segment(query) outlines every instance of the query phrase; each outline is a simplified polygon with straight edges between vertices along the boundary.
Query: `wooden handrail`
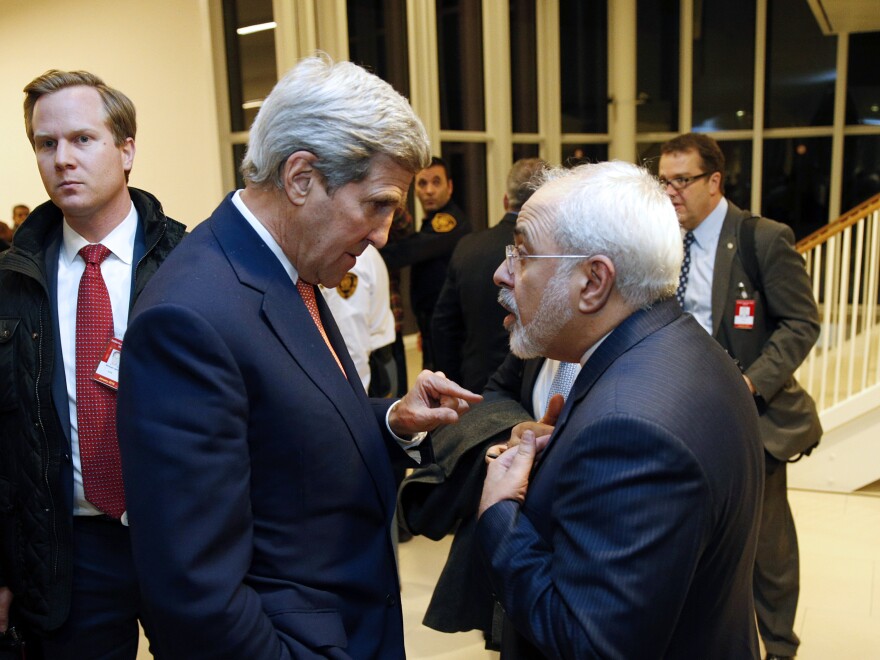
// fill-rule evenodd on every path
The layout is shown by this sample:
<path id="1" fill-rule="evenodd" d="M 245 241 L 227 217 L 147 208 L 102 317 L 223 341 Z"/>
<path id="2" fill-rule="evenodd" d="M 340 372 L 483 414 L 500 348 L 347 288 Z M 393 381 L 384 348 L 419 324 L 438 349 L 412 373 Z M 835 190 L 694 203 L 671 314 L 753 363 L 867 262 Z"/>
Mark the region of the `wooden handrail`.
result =
<path id="1" fill-rule="evenodd" d="M 818 245 L 822 244 L 834 236 L 855 224 L 862 218 L 880 209 L 880 192 L 855 207 L 834 221 L 822 227 L 796 243 L 796 250 L 803 255 Z"/>

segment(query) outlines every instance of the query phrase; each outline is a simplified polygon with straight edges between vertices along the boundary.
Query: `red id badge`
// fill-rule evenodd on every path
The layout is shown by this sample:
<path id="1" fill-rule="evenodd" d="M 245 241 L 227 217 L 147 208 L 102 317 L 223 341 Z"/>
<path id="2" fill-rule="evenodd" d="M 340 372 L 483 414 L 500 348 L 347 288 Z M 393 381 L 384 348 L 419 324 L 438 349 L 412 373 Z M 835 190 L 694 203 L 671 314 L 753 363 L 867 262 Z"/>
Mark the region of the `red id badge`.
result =
<path id="1" fill-rule="evenodd" d="M 735 305 L 734 328 L 749 330 L 753 329 L 755 320 L 755 300 L 751 299 L 741 299 L 735 301 Z"/>
<path id="2" fill-rule="evenodd" d="M 93 377 L 94 380 L 114 390 L 118 390 L 118 378 L 120 355 L 122 347 L 122 340 L 114 337 L 110 339 L 102 359 L 99 364 Z"/>

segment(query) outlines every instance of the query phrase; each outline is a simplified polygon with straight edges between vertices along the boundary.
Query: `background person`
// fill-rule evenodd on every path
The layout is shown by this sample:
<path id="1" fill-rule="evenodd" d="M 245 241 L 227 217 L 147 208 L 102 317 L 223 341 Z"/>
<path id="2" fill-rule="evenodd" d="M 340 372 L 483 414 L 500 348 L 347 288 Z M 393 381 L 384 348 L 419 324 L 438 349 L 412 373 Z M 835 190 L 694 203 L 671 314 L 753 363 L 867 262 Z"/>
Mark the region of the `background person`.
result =
<path id="1" fill-rule="evenodd" d="M 355 265 L 335 288 L 321 287 L 322 293 L 339 328 L 365 390 L 369 392 L 371 383 L 371 354 L 386 347 L 390 358 L 391 346 L 395 339 L 394 318 L 390 303 L 388 270 L 375 247 L 370 244 L 358 258 Z M 391 363 L 389 372 L 396 378 L 396 369 Z M 391 387 L 390 378 L 386 376 Z"/>
<path id="2" fill-rule="evenodd" d="M 30 212 L 30 210 L 28 206 L 21 204 L 13 206 L 12 212 L 13 230 L 17 230 L 28 216 Z"/>
<path id="3" fill-rule="evenodd" d="M 742 365 L 744 378 L 759 410 L 758 436 L 764 448 L 766 474 L 754 578 L 754 588 L 759 630 L 770 658 L 794 657 L 800 642 L 793 629 L 799 591 L 799 563 L 796 530 L 787 497 L 786 461 L 816 446 L 823 433 L 814 402 L 793 376 L 819 337 L 818 312 L 803 259 L 794 248 L 794 234 L 789 226 L 744 212 L 724 197 L 725 160 L 719 145 L 709 136 L 691 133 L 679 136 L 661 146 L 659 176 L 676 210 L 686 243 L 690 243 L 678 291 L 685 310 Z"/>
<path id="4" fill-rule="evenodd" d="M 185 232 L 185 227 L 166 216 L 158 199 L 126 184 L 135 158 L 136 117 L 133 103 L 90 72 L 50 70 L 25 86 L 25 125 L 50 202 L 38 206 L 16 230 L 13 248 L 0 257 L 0 348 L 0 437 L 2 441 L 0 480 L 0 631 L 5 630 L 11 600 L 13 622 L 32 635 L 27 657 L 135 659 L 138 643 L 138 619 L 149 632 L 132 563 L 116 431 L 116 391 L 93 378 L 112 340 L 125 338 L 130 306 Z M 137 404 L 149 408 L 146 397 Z"/>
<path id="5" fill-rule="evenodd" d="M 412 266 L 410 274 L 410 300 L 420 333 L 424 369 L 436 369 L 431 326 L 434 309 L 444 283 L 450 258 L 459 240 L 471 231 L 471 224 L 463 212 L 452 199 L 453 183 L 447 164 L 441 158 L 434 156 L 428 166 L 417 173 L 415 179 L 415 191 L 425 213 L 419 231 L 399 241 L 387 245 L 380 251 L 389 269 L 398 269 L 405 266 Z"/>

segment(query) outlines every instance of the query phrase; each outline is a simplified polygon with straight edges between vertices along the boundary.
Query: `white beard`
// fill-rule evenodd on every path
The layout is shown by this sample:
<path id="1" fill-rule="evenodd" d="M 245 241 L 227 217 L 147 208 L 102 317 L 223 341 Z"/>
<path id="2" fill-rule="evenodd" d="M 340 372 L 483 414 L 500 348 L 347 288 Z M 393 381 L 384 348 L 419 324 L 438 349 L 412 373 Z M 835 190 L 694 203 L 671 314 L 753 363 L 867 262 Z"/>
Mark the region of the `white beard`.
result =
<path id="1" fill-rule="evenodd" d="M 527 326 L 522 324 L 512 289 L 501 289 L 498 297 L 499 303 L 515 316 L 515 321 L 508 329 L 510 336 L 510 349 L 518 358 L 527 359 L 544 356 L 550 343 L 560 331 L 574 316 L 568 300 L 569 294 L 569 283 L 567 273 L 561 276 L 558 272 L 549 281 L 542 297 L 540 306 L 533 320 Z"/>

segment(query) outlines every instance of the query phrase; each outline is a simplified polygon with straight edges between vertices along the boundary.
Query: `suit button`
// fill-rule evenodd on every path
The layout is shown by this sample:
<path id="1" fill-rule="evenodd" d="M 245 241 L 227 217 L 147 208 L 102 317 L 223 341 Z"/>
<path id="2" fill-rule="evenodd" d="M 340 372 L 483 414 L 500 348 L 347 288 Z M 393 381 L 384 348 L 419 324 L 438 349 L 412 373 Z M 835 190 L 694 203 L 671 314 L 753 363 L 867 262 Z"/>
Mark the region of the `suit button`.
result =
<path id="1" fill-rule="evenodd" d="M 392 594 L 386 594 L 386 603 L 387 607 L 391 608 L 396 607 L 398 602 L 396 596 Z"/>

